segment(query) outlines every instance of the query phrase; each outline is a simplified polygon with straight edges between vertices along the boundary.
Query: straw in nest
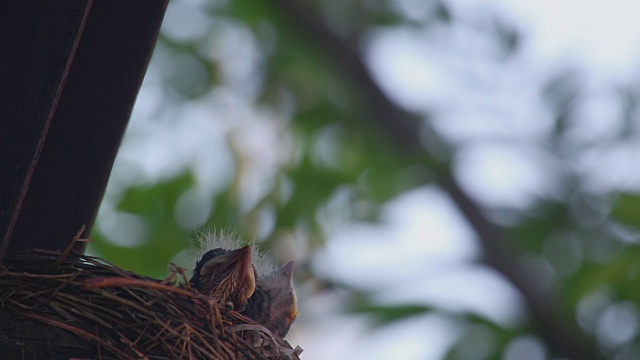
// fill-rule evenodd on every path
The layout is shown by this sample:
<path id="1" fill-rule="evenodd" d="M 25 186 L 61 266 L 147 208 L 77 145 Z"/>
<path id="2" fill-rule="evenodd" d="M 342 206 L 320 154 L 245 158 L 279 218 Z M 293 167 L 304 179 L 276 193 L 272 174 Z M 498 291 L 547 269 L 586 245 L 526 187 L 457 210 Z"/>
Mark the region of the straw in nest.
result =
<path id="1" fill-rule="evenodd" d="M 211 301 L 205 296 L 191 289 L 182 269 L 176 268 L 169 279 L 161 281 L 127 272 L 98 258 L 80 254 L 63 258 L 51 252 L 35 251 L 5 258 L 0 269 L 0 353 L 3 359 L 190 359 L 297 359 L 302 350 L 298 347 L 294 349 L 285 341 L 272 335 L 268 330 L 236 312 Z"/>

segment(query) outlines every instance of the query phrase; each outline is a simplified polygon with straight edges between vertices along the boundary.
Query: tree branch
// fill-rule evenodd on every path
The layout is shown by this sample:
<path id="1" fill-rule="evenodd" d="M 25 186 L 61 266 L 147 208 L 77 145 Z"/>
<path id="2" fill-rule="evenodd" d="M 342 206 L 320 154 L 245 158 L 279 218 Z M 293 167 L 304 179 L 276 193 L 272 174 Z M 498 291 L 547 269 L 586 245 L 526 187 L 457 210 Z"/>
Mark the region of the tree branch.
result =
<path id="1" fill-rule="evenodd" d="M 480 207 L 464 192 L 448 165 L 443 167 L 438 180 L 440 186 L 446 191 L 477 234 L 483 248 L 486 263 L 502 274 L 523 296 L 529 309 L 532 319 L 539 331 L 539 335 L 547 341 L 555 355 L 573 359 L 594 360 L 600 358 L 593 340 L 578 330 L 572 321 L 568 321 L 554 308 L 554 295 L 545 291 L 547 287 L 540 283 L 540 279 L 532 279 L 519 262 L 521 258 L 520 253 L 506 242 L 502 232 L 497 226 L 487 219 Z M 371 118 L 395 141 L 399 149 L 413 155 L 422 153 L 428 162 L 435 160 L 423 146 L 421 135 L 429 131 L 429 138 L 438 141 L 439 137 L 426 125 L 423 119 L 400 108 L 387 97 L 375 81 L 357 50 L 357 41 L 345 39 L 336 34 L 318 14 L 298 0 L 282 0 L 274 3 L 297 33 L 307 37 L 326 54 L 331 54 L 331 58 L 339 71 L 355 84 L 375 116 Z"/>

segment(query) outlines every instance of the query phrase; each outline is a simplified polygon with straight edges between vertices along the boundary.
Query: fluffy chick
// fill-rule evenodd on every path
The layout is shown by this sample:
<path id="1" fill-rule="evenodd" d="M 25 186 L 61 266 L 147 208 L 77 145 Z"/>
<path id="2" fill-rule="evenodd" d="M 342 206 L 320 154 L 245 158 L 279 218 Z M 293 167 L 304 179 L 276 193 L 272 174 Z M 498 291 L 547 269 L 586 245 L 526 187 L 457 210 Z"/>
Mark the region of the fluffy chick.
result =
<path id="1" fill-rule="evenodd" d="M 294 262 L 291 261 L 275 271 L 267 258 L 254 247 L 252 255 L 252 260 L 257 271 L 255 276 L 256 284 L 254 293 L 248 300 L 246 309 L 241 313 L 267 328 L 276 336 L 284 337 L 298 314 L 296 294 L 293 285 Z M 232 233 L 222 231 L 217 233 L 210 230 L 201 233 L 194 247 L 195 253 L 201 253 L 211 248 L 230 249 L 238 248 L 243 243 Z"/>
<path id="2" fill-rule="evenodd" d="M 230 250 L 221 248 L 217 248 L 206 252 L 196 264 L 192 277 L 190 281 L 192 287 L 209 296 L 216 302 L 220 304 L 232 303 L 232 308 L 239 311 L 244 309 L 247 303 L 248 298 L 253 295 L 256 285 L 256 273 L 252 263 L 251 246 L 246 246 L 236 250 Z"/>
<path id="3" fill-rule="evenodd" d="M 256 289 L 252 296 L 248 299 L 247 305 L 242 314 L 250 318 L 270 330 L 272 334 L 282 338 L 286 335 L 289 330 L 291 325 L 298 315 L 296 294 L 293 285 L 293 272 L 295 263 L 290 261 L 279 269 L 267 274 L 260 275 L 257 281 Z"/>

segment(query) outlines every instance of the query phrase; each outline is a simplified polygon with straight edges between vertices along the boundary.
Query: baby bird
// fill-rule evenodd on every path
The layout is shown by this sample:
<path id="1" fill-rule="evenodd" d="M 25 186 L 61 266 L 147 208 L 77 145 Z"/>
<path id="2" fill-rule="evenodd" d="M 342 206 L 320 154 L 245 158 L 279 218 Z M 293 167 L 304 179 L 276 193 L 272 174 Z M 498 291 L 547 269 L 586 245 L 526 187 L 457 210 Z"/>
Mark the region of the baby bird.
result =
<path id="1" fill-rule="evenodd" d="M 267 274 L 262 275 L 258 278 L 256 288 L 253 294 L 248 300 L 247 305 L 242 314 L 250 318 L 270 330 L 272 334 L 281 338 L 285 336 L 298 314 L 297 307 L 297 300 L 293 284 L 293 278 L 294 262 L 290 261 L 279 269 Z"/>
<path id="2" fill-rule="evenodd" d="M 216 302 L 220 304 L 226 304 L 231 303 L 234 310 L 240 311 L 244 309 L 248 300 L 254 293 L 256 286 L 256 274 L 252 262 L 251 252 L 252 252 L 251 246 L 246 246 L 236 250 L 229 250 L 218 248 L 206 252 L 196 264 L 190 283 L 192 287 L 204 294 L 208 295 Z"/>
<path id="3" fill-rule="evenodd" d="M 247 307 L 234 305 L 234 309 L 268 329 L 275 335 L 279 337 L 284 337 L 298 314 L 296 294 L 293 285 L 293 278 L 294 262 L 291 261 L 273 272 L 266 257 L 253 248 L 253 253 L 245 255 L 249 257 L 249 261 L 253 261 L 257 272 L 253 271 L 254 289 L 253 293 L 249 295 L 245 302 Z M 221 232 L 217 234 L 209 231 L 201 234 L 194 250 L 201 253 L 207 249 L 214 248 L 216 250 L 208 251 L 196 265 L 196 270 L 191 281 L 192 285 L 202 292 L 200 281 L 196 278 L 200 270 L 200 264 L 214 256 L 209 254 L 215 251 L 214 255 L 229 253 L 240 246 L 241 241 L 230 233 Z M 247 268 L 244 272 L 249 272 Z"/>

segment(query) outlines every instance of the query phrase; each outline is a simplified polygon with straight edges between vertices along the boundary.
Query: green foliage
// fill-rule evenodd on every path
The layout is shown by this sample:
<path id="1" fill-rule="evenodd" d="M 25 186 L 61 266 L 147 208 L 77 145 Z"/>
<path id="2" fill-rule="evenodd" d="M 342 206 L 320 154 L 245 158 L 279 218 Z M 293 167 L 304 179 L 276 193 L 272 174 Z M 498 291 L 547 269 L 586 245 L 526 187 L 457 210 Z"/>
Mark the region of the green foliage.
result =
<path id="1" fill-rule="evenodd" d="M 96 232 L 91 236 L 96 240 L 89 248 L 123 268 L 147 275 L 161 277 L 168 275 L 168 265 L 170 261 L 177 253 L 185 248 L 191 233 L 179 227 L 174 216 L 176 204 L 181 194 L 195 183 L 193 177 L 190 173 L 185 173 L 176 178 L 149 186 L 129 188 L 123 195 L 117 206 L 117 210 L 139 216 L 144 223 L 146 231 L 144 239 L 139 246 L 132 247 L 124 246 L 119 246 L 109 241 L 100 232 Z"/>
<path id="2" fill-rule="evenodd" d="M 376 304 L 371 301 L 371 294 L 361 293 L 357 293 L 353 295 L 349 309 L 349 311 L 357 314 L 367 314 L 375 321 L 374 326 L 382 326 L 416 316 L 431 313 L 438 310 L 432 307 L 421 304 L 391 305 L 380 305 Z"/>
<path id="3" fill-rule="evenodd" d="M 612 211 L 612 217 L 624 224 L 638 228 L 640 225 L 640 194 L 630 193 L 623 193 L 618 196 Z"/>
<path id="4" fill-rule="evenodd" d="M 571 219 L 565 204 L 561 203 L 549 203 L 538 205 L 542 208 L 543 216 L 538 216 L 534 215 L 528 216 L 517 225 L 517 227 L 510 229 L 510 233 L 511 237 L 518 240 L 520 246 L 530 252 L 541 254 L 543 249 L 545 239 L 549 239 L 556 231 L 563 231 L 566 226 L 571 223 Z"/>
<path id="5" fill-rule="evenodd" d="M 606 263 L 592 262 L 585 262 L 580 271 L 568 280 L 563 288 L 565 297 L 570 305 L 576 306 L 583 297 L 591 293 L 605 289 L 614 289 L 616 295 L 619 299 L 631 301 L 635 303 L 640 303 L 640 289 L 638 285 L 640 282 L 640 247 L 635 246 L 627 249 L 610 261 Z"/>

